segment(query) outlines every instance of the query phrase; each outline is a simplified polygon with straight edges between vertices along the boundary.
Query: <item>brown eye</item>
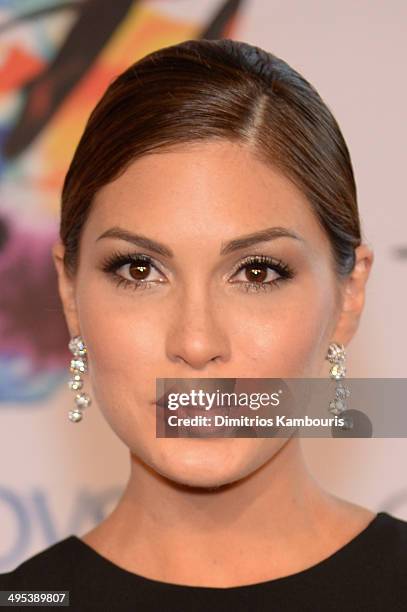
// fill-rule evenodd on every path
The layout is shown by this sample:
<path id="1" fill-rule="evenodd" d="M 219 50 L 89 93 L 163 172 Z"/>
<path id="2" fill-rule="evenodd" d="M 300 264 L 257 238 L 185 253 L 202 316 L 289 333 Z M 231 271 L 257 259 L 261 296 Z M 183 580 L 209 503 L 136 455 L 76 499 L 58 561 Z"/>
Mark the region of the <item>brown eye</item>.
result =
<path id="1" fill-rule="evenodd" d="M 294 272 L 289 266 L 280 260 L 275 259 L 269 256 L 255 255 L 246 258 L 240 265 L 231 278 L 231 283 L 248 292 L 256 292 L 259 290 L 270 290 L 284 281 L 294 277 Z"/>
<path id="2" fill-rule="evenodd" d="M 245 266 L 245 272 L 248 282 L 263 282 L 267 277 L 267 272 L 268 266 L 266 265 L 253 264 Z"/>
<path id="3" fill-rule="evenodd" d="M 238 274 L 234 276 L 239 282 L 257 284 L 257 285 L 270 284 L 276 280 L 278 276 L 275 269 L 269 263 L 255 262 L 250 262 L 245 264 L 238 270 Z"/>
<path id="4" fill-rule="evenodd" d="M 151 270 L 151 264 L 147 262 L 141 263 L 133 263 L 129 264 L 129 273 L 133 279 L 138 280 L 144 280 L 150 274 Z"/>
<path id="5" fill-rule="evenodd" d="M 159 268 L 147 255 L 132 253 L 123 253 L 115 251 L 102 263 L 102 270 L 110 276 L 117 285 L 127 289 L 144 289 L 156 287 L 160 284 L 167 282 L 165 275 L 161 272 Z"/>

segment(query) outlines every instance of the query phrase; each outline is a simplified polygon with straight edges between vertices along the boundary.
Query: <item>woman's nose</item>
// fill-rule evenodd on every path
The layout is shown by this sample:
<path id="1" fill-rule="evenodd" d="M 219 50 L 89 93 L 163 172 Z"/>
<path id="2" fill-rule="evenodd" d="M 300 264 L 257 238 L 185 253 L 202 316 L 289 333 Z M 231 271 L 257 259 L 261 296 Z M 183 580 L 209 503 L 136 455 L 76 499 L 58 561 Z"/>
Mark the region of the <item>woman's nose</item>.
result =
<path id="1" fill-rule="evenodd" d="M 167 334 L 166 345 L 167 357 L 173 362 L 183 362 L 195 370 L 202 370 L 216 362 L 226 362 L 230 357 L 230 340 L 225 326 L 224 315 L 219 304 L 216 306 L 207 295 L 205 296 L 201 294 L 184 298 L 175 305 L 173 316 L 171 316 L 171 325 Z"/>

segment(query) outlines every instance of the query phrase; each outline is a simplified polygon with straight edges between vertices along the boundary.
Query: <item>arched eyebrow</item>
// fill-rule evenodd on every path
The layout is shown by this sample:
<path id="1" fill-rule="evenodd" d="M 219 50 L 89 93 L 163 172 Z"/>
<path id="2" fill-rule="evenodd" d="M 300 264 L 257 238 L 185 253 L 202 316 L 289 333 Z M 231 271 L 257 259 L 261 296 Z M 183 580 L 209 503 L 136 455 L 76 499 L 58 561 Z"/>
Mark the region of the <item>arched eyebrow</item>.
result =
<path id="1" fill-rule="evenodd" d="M 277 226 L 264 229 L 256 232 L 241 236 L 222 244 L 220 255 L 226 255 L 241 249 L 243 249 L 258 243 L 277 239 L 283 237 L 290 238 L 304 242 L 303 238 L 291 229 Z M 115 226 L 102 233 L 95 241 L 105 238 L 114 238 L 123 240 L 161 255 L 170 258 L 174 256 L 172 250 L 164 244 L 149 238 L 143 235 L 134 233 L 122 228 Z"/>
<path id="2" fill-rule="evenodd" d="M 102 233 L 96 240 L 97 241 L 104 238 L 114 238 L 126 241 L 140 247 L 145 248 L 160 255 L 165 256 L 170 258 L 174 256 L 170 248 L 159 242 L 151 239 L 143 235 L 134 233 L 122 228 L 115 226 Z"/>
<path id="3" fill-rule="evenodd" d="M 302 237 L 291 229 L 279 226 L 268 228 L 246 235 L 237 238 L 223 244 L 220 253 L 222 255 L 229 254 L 237 250 L 249 247 L 260 242 L 270 241 L 282 237 L 286 237 L 305 242 Z"/>

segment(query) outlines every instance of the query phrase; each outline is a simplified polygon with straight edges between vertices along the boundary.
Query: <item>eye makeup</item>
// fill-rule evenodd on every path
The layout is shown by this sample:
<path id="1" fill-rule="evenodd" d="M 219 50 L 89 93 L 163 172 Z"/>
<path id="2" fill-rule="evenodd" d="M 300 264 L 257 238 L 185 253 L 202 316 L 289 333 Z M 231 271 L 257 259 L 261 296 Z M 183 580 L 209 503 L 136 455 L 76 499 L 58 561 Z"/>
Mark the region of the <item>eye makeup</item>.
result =
<path id="1" fill-rule="evenodd" d="M 165 276 L 161 271 L 159 266 L 152 257 L 144 253 L 113 251 L 102 263 L 101 270 L 109 275 L 116 285 L 135 290 L 145 290 L 162 283 L 166 283 Z M 228 282 L 246 292 L 269 291 L 295 276 L 294 270 L 280 259 L 264 255 L 249 255 L 234 265 Z M 244 270 L 254 272 L 254 276 L 261 277 L 265 272 L 267 279 L 269 269 L 278 273 L 278 277 L 268 281 L 250 280 L 237 281 L 232 279 Z M 122 267 L 126 266 L 135 267 L 138 274 L 150 276 L 154 270 L 160 277 L 154 280 L 142 278 L 126 278 L 116 272 Z"/>
<path id="2" fill-rule="evenodd" d="M 278 273 L 279 277 L 265 282 L 251 281 L 239 281 L 232 283 L 241 285 L 241 289 L 245 290 L 246 292 L 269 291 L 276 287 L 280 287 L 280 283 L 293 278 L 295 274 L 293 269 L 290 266 L 279 259 L 264 255 L 249 255 L 242 260 L 233 268 L 232 277 L 239 272 L 243 270 L 255 270 L 259 272 L 270 269 Z"/>
<path id="3" fill-rule="evenodd" d="M 109 275 L 118 287 L 122 286 L 127 289 L 139 290 L 140 289 L 144 290 L 159 282 L 167 282 L 162 280 L 161 281 L 153 280 L 155 281 L 134 278 L 131 280 L 117 274 L 117 270 L 126 265 L 135 266 L 142 274 L 144 270 L 149 273 L 152 267 L 159 273 L 163 275 L 151 256 L 143 253 L 113 251 L 102 263 L 102 271 Z"/>

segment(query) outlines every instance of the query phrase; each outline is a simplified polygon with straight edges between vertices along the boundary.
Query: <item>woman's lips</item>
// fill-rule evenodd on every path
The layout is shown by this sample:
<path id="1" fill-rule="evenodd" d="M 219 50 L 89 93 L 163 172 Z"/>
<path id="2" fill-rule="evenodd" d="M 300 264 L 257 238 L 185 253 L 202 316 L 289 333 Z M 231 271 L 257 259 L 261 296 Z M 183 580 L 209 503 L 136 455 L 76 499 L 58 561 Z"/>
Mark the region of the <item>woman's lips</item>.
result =
<path id="1" fill-rule="evenodd" d="M 166 408 L 171 396 L 179 398 L 197 391 L 198 388 L 200 393 L 204 393 L 206 398 L 208 394 L 212 396 L 216 391 L 231 392 L 235 389 L 235 378 L 217 379 L 188 379 L 174 379 L 175 381 L 169 388 L 167 383 L 164 386 L 165 392 L 157 399 L 152 402 L 162 407 Z M 182 404 L 178 408 L 195 408 L 203 411 L 206 407 L 195 403 L 191 403 L 186 405 Z M 195 402 L 198 401 L 194 396 Z"/>
<path id="2" fill-rule="evenodd" d="M 215 416 L 231 416 L 232 406 L 218 406 L 216 402 L 212 404 L 211 399 L 216 391 L 222 391 L 229 392 L 233 391 L 236 379 L 230 379 L 198 379 L 176 380 L 155 402 L 157 419 L 161 419 L 166 431 L 182 432 L 198 437 L 212 436 L 216 433 L 220 437 L 225 437 L 225 431 L 231 433 L 238 428 L 227 424 L 215 424 Z M 190 401 L 185 404 L 180 401 L 182 396 L 198 389 L 206 394 L 202 397 L 190 396 Z M 176 397 L 177 405 L 171 409 L 171 403 Z M 177 419 L 171 419 L 172 425 L 167 421 L 173 415 Z M 188 423 L 188 419 L 194 419 L 194 424 Z M 200 417 L 199 420 L 193 417 Z"/>

